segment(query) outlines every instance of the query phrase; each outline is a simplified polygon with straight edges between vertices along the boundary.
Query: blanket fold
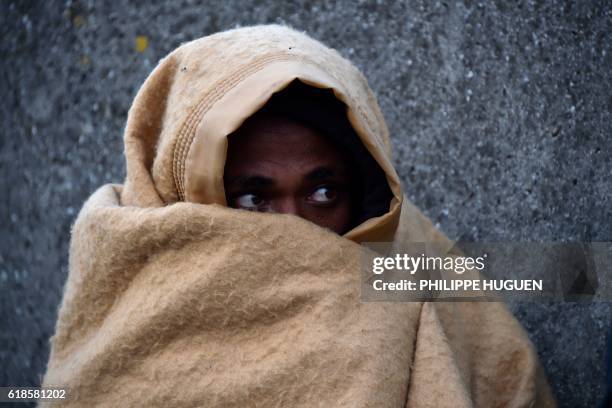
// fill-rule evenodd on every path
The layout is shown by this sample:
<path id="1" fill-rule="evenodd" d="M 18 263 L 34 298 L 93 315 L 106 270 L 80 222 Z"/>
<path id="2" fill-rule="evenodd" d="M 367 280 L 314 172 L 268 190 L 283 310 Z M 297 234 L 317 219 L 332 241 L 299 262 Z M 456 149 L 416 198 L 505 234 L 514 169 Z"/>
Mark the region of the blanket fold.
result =
<path id="1" fill-rule="evenodd" d="M 421 305 L 417 303 L 360 303 L 359 276 L 361 246 L 296 217 L 249 213 L 216 206 L 184 203 L 156 209 L 119 206 L 116 188 L 108 184 L 95 193 L 86 204 L 74 227 L 68 281 L 45 385 L 63 385 L 78 394 L 77 405 L 114 406 L 363 406 L 402 406 L 406 396 L 410 363 Z"/>

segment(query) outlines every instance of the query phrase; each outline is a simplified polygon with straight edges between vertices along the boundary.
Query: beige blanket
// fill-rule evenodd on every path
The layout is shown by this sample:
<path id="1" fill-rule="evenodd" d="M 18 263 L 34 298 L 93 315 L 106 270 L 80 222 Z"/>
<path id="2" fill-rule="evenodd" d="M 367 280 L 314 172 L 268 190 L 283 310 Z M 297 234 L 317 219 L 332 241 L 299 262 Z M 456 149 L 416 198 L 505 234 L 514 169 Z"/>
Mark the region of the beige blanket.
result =
<path id="1" fill-rule="evenodd" d="M 125 137 L 128 174 L 125 185 L 104 185 L 89 198 L 74 225 L 70 250 L 70 268 L 43 386 L 68 387 L 70 397 L 62 406 L 314 407 L 525 407 L 554 405 L 535 352 L 523 329 L 501 303 L 361 302 L 360 297 L 360 271 L 363 266 L 364 241 L 430 242 L 444 248 L 452 245 L 403 195 L 391 159 L 388 133 L 376 101 L 359 71 L 336 53 L 304 35 L 284 27 L 270 26 L 233 30 L 185 44 L 161 62 L 142 87 L 130 111 Z M 294 216 L 253 213 L 224 207 L 222 176 L 227 136 L 270 97 L 295 78 L 314 86 L 330 88 L 348 106 L 347 115 L 366 147 L 384 170 L 394 195 L 386 215 L 369 220 L 342 237 Z"/>

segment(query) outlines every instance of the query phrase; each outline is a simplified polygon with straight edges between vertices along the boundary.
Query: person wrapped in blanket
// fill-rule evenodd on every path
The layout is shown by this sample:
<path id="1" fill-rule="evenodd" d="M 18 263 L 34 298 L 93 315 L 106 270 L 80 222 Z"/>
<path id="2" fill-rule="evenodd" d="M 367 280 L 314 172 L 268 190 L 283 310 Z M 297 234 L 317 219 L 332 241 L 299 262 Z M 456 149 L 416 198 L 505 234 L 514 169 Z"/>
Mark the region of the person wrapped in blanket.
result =
<path id="1" fill-rule="evenodd" d="M 43 385 L 69 388 L 69 398 L 58 405 L 72 406 L 341 407 L 541 407 L 555 405 L 535 349 L 520 324 L 501 302 L 363 302 L 360 294 L 360 271 L 371 251 L 360 244 L 368 242 L 426 242 L 443 249 L 454 246 L 404 194 L 392 161 L 391 138 L 375 97 L 360 71 L 340 54 L 303 33 L 284 26 L 268 25 L 233 29 L 183 44 L 160 62 L 142 86 L 130 109 L 124 134 L 127 175 L 125 183 L 102 185 L 87 201 L 76 219 L 71 238 L 69 271 Z"/>

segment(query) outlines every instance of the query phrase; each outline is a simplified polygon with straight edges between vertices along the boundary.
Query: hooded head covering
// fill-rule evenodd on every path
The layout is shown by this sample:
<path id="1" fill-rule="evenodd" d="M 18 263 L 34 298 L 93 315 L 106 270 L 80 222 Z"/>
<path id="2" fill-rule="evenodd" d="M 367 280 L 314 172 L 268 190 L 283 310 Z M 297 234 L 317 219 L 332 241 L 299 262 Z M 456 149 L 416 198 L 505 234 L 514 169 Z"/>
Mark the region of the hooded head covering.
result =
<path id="1" fill-rule="evenodd" d="M 534 350 L 522 328 L 501 303 L 360 302 L 360 270 L 371 263 L 373 254 L 358 243 L 389 240 L 433 243 L 439 251 L 453 246 L 402 193 L 399 179 L 391 163 L 390 137 L 376 100 L 359 70 L 335 51 L 292 29 L 274 25 L 234 29 L 184 44 L 161 61 L 139 91 L 130 110 L 125 131 L 126 182 L 103 186 L 88 199 L 75 222 L 71 238 L 69 272 L 43 385 L 69 388 L 68 406 L 273 406 L 428 407 L 549 406 L 553 404 Z M 365 199 L 363 220 L 342 237 L 295 216 L 241 211 L 226 207 L 223 179 L 228 137 L 259 109 L 281 110 L 283 91 L 290 92 L 295 81 L 336 98 L 339 103 L 300 120 L 322 127 L 357 159 L 363 158 Z"/>
<path id="2" fill-rule="evenodd" d="M 403 198 L 399 178 L 391 163 L 391 151 L 388 130 L 375 98 L 361 73 L 337 52 L 306 36 L 288 28 L 273 25 L 238 29 L 216 34 L 184 44 L 162 60 L 141 88 L 129 113 L 125 136 L 125 149 L 127 164 L 127 178 L 121 198 L 124 205 L 147 206 L 161 206 L 183 201 L 205 204 L 226 205 L 223 187 L 223 176 L 227 147 L 227 136 L 239 128 L 243 122 L 270 101 L 275 111 L 280 110 L 272 95 L 286 89 L 296 80 L 311 87 L 327 90 L 338 100 L 351 132 L 356 135 L 377 165 L 368 169 L 382 169 L 390 194 L 384 213 L 370 217 L 347 233 L 346 237 L 358 242 L 365 241 L 391 240 L 397 228 Z M 338 105 L 327 104 L 328 109 L 301 109 L 302 115 L 314 114 L 334 116 L 333 121 L 326 118 L 298 118 L 310 122 L 345 125 L 338 120 Z M 381 177 L 376 174 L 368 179 L 367 191 L 372 192 L 380 185 Z M 297 109 L 286 109 L 284 114 L 297 113 Z M 381 211 L 376 208 L 367 215 Z"/>

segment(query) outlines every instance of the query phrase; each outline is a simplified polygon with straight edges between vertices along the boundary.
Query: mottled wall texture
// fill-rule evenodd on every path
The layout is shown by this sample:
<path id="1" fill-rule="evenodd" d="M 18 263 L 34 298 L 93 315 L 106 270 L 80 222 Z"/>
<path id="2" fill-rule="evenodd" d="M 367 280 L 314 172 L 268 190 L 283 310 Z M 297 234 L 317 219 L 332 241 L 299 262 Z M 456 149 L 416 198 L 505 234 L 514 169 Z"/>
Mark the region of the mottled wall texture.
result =
<path id="1" fill-rule="evenodd" d="M 340 51 L 362 69 L 378 97 L 396 147 L 394 157 L 409 197 L 452 238 L 487 241 L 612 241 L 612 4 L 607 1 L 502 0 L 488 1 L 288 1 L 254 0 L 137 2 L 67 1 L 0 2 L 0 93 L 0 385 L 39 385 L 48 356 L 49 344 L 67 272 L 69 229 L 83 201 L 102 183 L 123 181 L 122 132 L 130 103 L 141 83 L 160 58 L 186 40 L 234 27 L 269 22 L 284 23 L 304 31 Z M 603 397 L 605 347 L 611 309 L 610 303 L 556 303 L 520 303 L 511 306 L 534 340 L 561 407 L 594 407 Z"/>

